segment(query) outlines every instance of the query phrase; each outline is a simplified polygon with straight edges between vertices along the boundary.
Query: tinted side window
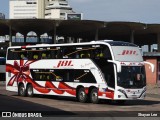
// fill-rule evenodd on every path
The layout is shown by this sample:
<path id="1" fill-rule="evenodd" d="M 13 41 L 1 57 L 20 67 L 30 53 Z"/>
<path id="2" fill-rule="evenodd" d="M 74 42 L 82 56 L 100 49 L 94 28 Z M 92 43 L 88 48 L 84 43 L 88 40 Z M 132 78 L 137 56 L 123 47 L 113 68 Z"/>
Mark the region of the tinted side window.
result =
<path id="1" fill-rule="evenodd" d="M 72 58 L 72 59 L 76 58 L 76 51 L 75 47 L 64 47 L 63 50 L 63 58 Z"/>
<path id="2" fill-rule="evenodd" d="M 101 46 L 103 45 L 100 46 L 96 48 L 92 51 L 92 57 L 96 59 L 104 58 L 107 59 L 112 59 L 110 50 L 109 49 L 107 46 Z"/>
<path id="3" fill-rule="evenodd" d="M 73 78 L 74 80 L 73 76 L 74 78 L 73 70 L 54 70 L 54 76 L 56 77 L 56 81 L 69 82 L 73 82 Z"/>
<path id="4" fill-rule="evenodd" d="M 44 69 L 34 70 L 32 68 L 31 73 L 33 80 L 38 81 L 49 81 L 64 82 L 73 82 L 74 77 L 73 70 L 46 70 Z"/>
<path id="5" fill-rule="evenodd" d="M 75 74 L 74 78 L 75 82 L 86 83 L 96 83 L 96 80 L 94 76 L 90 71 L 91 70 L 75 70 L 74 73 Z"/>
<path id="6" fill-rule="evenodd" d="M 8 58 L 8 60 L 12 60 L 13 56 L 13 52 L 9 49 L 8 52 L 7 60 Z"/>
<path id="7" fill-rule="evenodd" d="M 58 49 L 55 54 L 56 54 L 56 58 L 58 59 L 62 59 L 63 57 L 63 49 Z"/>
<path id="8" fill-rule="evenodd" d="M 28 52 L 26 51 L 21 51 L 23 52 L 19 52 L 20 61 L 21 60 L 28 60 Z"/>
<path id="9" fill-rule="evenodd" d="M 60 47 L 56 47 L 58 48 L 51 48 L 50 55 L 52 60 L 53 59 L 61 59 L 63 55 L 63 49 L 62 51 Z"/>
<path id="10" fill-rule="evenodd" d="M 51 74 L 50 70 L 48 70 L 40 69 L 42 70 L 38 69 L 40 70 L 35 70 L 31 69 L 30 72 L 31 70 L 31 75 L 33 79 L 33 80 L 38 81 L 55 81 L 55 79 L 54 75 Z"/>
<path id="11" fill-rule="evenodd" d="M 16 52 L 14 49 L 10 49 L 9 48 L 8 53 L 7 59 L 10 60 L 20 60 L 20 52 L 17 50 Z"/>
<path id="12" fill-rule="evenodd" d="M 86 83 L 96 83 L 96 80 L 94 76 L 90 71 L 91 70 L 66 70 L 62 69 L 56 70 L 43 70 L 45 69 L 33 70 L 32 68 L 31 73 L 33 80 L 38 81 L 49 81 L 64 82 L 71 82 L 75 81 L 73 82 Z"/>

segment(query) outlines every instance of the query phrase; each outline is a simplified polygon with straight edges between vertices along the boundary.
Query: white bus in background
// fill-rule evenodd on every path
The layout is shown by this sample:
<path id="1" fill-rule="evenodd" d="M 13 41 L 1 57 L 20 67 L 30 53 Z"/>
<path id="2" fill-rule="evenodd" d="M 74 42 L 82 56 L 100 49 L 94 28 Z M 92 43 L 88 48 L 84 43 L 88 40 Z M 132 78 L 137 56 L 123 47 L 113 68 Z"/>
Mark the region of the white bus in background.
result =
<path id="1" fill-rule="evenodd" d="M 10 91 L 17 92 L 21 96 L 27 96 L 31 97 L 35 94 L 51 95 L 76 97 L 80 102 L 85 102 L 89 100 L 93 103 L 98 103 L 100 99 L 108 99 L 117 101 L 119 103 L 123 103 L 127 100 L 144 99 L 146 92 L 146 84 L 145 63 L 143 59 L 139 50 L 139 47 L 134 44 L 129 43 L 125 42 L 118 42 L 103 40 L 105 41 L 97 41 L 82 43 L 65 44 L 47 45 L 26 46 L 18 47 L 12 47 L 8 48 L 7 54 L 6 69 L 6 89 Z M 153 65 L 149 63 L 146 63 L 151 65 L 153 72 Z"/>

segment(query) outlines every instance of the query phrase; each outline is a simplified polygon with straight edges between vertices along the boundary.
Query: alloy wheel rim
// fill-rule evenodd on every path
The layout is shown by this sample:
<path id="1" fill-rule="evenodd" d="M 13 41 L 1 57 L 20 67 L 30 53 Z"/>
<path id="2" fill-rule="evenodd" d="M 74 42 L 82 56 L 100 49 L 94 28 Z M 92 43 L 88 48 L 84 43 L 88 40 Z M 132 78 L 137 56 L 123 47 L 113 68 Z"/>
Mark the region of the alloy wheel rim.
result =
<path id="1" fill-rule="evenodd" d="M 92 100 L 95 101 L 97 100 L 98 96 L 99 95 L 95 92 L 93 92 L 92 95 Z"/>
<path id="2" fill-rule="evenodd" d="M 85 97 L 85 94 L 83 90 L 80 94 L 80 98 L 82 101 Z"/>
<path id="3" fill-rule="evenodd" d="M 30 87 L 28 90 L 28 95 L 32 95 L 32 89 Z"/>

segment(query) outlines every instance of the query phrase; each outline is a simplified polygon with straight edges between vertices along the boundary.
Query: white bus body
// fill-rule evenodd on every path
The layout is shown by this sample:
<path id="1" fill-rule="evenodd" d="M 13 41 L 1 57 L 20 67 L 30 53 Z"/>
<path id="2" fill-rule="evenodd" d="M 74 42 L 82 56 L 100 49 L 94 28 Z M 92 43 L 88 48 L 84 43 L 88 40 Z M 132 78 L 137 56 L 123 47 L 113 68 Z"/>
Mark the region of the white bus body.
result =
<path id="1" fill-rule="evenodd" d="M 138 46 L 133 44 L 124 42 L 104 41 L 95 41 L 97 42 L 67 44 L 47 45 L 26 46 L 20 47 L 12 47 L 8 48 L 6 66 L 6 90 L 11 91 L 18 92 L 19 95 L 24 96 L 33 96 L 33 94 L 42 94 L 49 95 L 64 96 L 77 97 L 80 102 L 85 102 L 89 99 L 91 102 L 96 103 L 101 99 L 108 99 L 122 101 L 127 100 L 140 99 L 144 99 L 146 91 L 146 80 L 144 62 L 140 52 Z"/>

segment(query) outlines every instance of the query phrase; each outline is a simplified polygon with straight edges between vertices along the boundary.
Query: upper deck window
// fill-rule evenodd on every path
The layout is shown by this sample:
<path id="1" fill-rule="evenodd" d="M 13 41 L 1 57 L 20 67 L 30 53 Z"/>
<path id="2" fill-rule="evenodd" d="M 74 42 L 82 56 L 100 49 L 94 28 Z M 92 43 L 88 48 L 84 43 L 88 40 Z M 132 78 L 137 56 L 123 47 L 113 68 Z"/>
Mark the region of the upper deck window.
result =
<path id="1" fill-rule="evenodd" d="M 64 47 L 63 52 L 63 57 L 65 58 L 80 59 L 85 58 L 94 59 L 103 58 L 110 59 L 112 58 L 111 55 L 109 48 L 107 46 L 97 45 L 91 45 L 89 46 L 80 46 L 68 47 Z"/>
<path id="2" fill-rule="evenodd" d="M 104 45 L 85 45 L 81 46 L 70 46 L 52 47 L 43 47 L 20 49 L 9 49 L 8 51 L 8 55 L 7 59 L 10 60 L 32 60 L 49 59 L 98 59 L 103 58 L 108 59 L 112 59 L 111 54 L 111 53 L 108 47 Z"/>

